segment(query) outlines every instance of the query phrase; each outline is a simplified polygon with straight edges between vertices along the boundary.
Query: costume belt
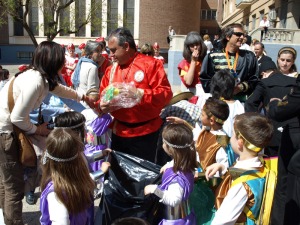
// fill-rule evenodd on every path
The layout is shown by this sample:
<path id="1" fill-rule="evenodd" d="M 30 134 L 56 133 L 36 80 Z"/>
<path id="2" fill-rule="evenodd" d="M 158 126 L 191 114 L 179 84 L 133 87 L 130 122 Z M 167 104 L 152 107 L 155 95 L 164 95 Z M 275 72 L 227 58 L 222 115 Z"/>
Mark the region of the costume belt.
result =
<path id="1" fill-rule="evenodd" d="M 174 207 L 169 206 L 165 205 L 165 212 L 164 219 L 170 220 L 174 220 L 181 219 L 187 217 L 190 211 L 189 204 L 188 205 L 188 200 L 184 200 L 186 201 L 182 201 L 181 203 Z"/>
<path id="2" fill-rule="evenodd" d="M 155 118 L 153 119 L 142 122 L 136 123 L 131 123 L 125 122 L 118 120 L 116 120 L 117 122 L 126 126 L 126 127 L 133 128 L 139 127 L 144 125 L 155 119 L 157 118 Z"/>

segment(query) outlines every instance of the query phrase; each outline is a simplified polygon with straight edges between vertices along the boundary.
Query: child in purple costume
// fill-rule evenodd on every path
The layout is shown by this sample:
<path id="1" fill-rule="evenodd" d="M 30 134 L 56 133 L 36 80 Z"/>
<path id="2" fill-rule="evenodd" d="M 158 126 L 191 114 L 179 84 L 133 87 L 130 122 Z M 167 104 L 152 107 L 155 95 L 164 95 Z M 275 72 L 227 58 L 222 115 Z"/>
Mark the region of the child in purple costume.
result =
<path id="1" fill-rule="evenodd" d="M 40 203 L 40 210 L 42 214 L 40 219 L 41 225 L 60 224 L 80 225 L 89 223 L 94 220 L 92 219 L 89 210 L 93 202 L 92 198 L 95 186 L 94 182 L 89 175 L 89 171 L 82 153 L 84 148 L 82 141 L 78 135 L 70 129 L 57 128 L 50 133 L 47 139 L 47 149 L 43 155 L 42 164 L 43 173 L 42 176 L 41 189 L 42 191 Z"/>
<path id="2" fill-rule="evenodd" d="M 158 186 L 156 185 L 147 185 L 144 190 L 145 195 L 152 193 L 159 197 L 161 202 L 167 206 L 165 207 L 172 207 L 172 211 L 176 213 L 166 215 L 167 218 L 163 219 L 158 225 L 196 225 L 196 219 L 192 210 L 188 210 L 188 206 L 187 201 L 191 192 L 192 192 L 194 183 L 194 177 L 193 172 L 197 166 L 196 157 L 196 153 L 191 129 L 184 124 L 168 124 L 164 129 L 162 134 L 163 140 L 163 148 L 168 155 L 174 159 L 161 168 L 161 172 L 164 172 L 162 179 L 162 184 Z M 186 211 L 182 209 L 186 207 Z"/>

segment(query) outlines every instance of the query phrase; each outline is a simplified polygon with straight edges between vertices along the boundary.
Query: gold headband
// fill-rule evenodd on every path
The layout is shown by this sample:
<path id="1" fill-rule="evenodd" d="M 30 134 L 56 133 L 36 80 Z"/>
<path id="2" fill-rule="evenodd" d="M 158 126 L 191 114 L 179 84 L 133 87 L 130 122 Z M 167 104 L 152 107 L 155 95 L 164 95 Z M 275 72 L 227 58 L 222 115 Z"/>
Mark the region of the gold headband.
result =
<path id="1" fill-rule="evenodd" d="M 218 118 L 209 111 L 210 112 L 207 112 L 208 117 L 214 117 L 216 122 L 220 124 L 224 124 L 225 121 L 221 119 Z"/>
<path id="2" fill-rule="evenodd" d="M 297 55 L 296 50 L 290 47 L 286 47 L 282 48 L 279 52 L 279 55 L 281 55 L 283 51 L 289 51 L 293 53 L 295 57 L 295 59 Z"/>
<path id="3" fill-rule="evenodd" d="M 244 144 L 246 148 L 251 150 L 255 152 L 258 152 L 262 150 L 262 148 L 256 146 L 251 143 L 242 135 L 240 131 L 238 131 L 238 133 L 237 137 L 240 138 L 241 136 L 242 140 L 243 138 L 245 142 Z"/>

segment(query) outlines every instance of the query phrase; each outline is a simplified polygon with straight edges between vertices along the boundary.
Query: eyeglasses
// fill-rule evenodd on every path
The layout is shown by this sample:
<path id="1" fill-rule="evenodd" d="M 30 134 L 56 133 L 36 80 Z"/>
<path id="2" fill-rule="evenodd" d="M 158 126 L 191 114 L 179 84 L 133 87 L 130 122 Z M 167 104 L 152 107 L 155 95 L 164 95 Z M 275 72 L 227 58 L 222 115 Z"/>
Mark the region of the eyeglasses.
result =
<path id="1" fill-rule="evenodd" d="M 239 37 L 244 36 L 246 35 L 242 32 L 233 32 L 233 34 Z"/>

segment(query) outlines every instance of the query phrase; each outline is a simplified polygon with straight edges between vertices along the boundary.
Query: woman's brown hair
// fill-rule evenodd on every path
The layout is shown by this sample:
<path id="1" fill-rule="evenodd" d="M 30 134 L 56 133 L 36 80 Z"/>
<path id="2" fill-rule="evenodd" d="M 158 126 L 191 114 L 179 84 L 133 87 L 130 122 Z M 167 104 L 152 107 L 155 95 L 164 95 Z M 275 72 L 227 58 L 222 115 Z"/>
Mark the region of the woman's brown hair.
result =
<path id="1" fill-rule="evenodd" d="M 196 156 L 196 152 L 194 143 L 192 130 L 184 124 L 168 124 L 163 130 L 162 134 L 163 140 L 170 153 L 171 157 L 174 159 L 174 163 L 173 170 L 176 174 L 177 171 L 188 172 L 193 172 L 197 167 Z M 178 146 L 180 147 L 173 147 Z"/>
<path id="2" fill-rule="evenodd" d="M 56 161 L 48 157 L 42 159 L 47 159 L 46 163 L 42 166 L 43 171 L 41 185 L 42 192 L 46 188 L 47 184 L 52 180 L 54 186 L 54 190 L 58 198 L 65 206 L 70 214 L 77 214 L 85 210 L 91 205 L 93 201 L 92 197 L 95 186 L 94 181 L 90 178 L 88 169 L 85 163 L 83 153 L 84 144 L 78 135 L 70 129 L 58 128 L 52 131 L 47 138 L 46 145 L 47 153 L 53 157 L 61 159 L 69 159 L 73 157 L 77 154 L 77 157 L 70 161 L 62 162 Z"/>

